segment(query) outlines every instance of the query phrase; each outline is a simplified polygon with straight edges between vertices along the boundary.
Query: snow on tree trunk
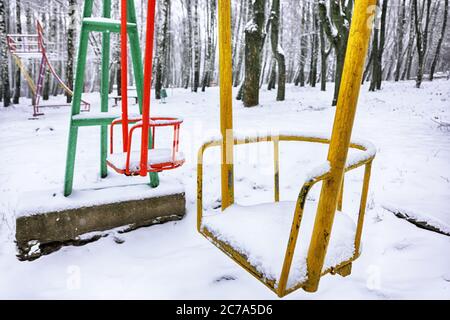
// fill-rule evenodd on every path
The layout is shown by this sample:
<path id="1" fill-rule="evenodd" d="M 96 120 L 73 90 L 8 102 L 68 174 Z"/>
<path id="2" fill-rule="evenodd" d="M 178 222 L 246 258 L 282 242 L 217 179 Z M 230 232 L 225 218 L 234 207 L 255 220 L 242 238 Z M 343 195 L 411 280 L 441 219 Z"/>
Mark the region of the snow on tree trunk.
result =
<path id="1" fill-rule="evenodd" d="M 419 17 L 418 10 L 419 10 L 417 0 L 413 0 L 414 15 L 415 19 L 416 41 L 418 56 L 418 64 L 416 80 L 416 87 L 420 89 L 423 78 L 425 58 L 425 55 L 427 51 L 428 39 L 428 31 L 430 19 L 430 14 L 431 0 L 426 0 L 426 3 L 422 4 L 425 6 L 426 4 L 425 25 L 424 31 L 422 28 L 422 22 L 423 18 Z"/>
<path id="2" fill-rule="evenodd" d="M 338 98 L 341 80 L 347 45 L 350 24 L 353 5 L 353 1 L 348 1 L 346 6 L 342 1 L 330 1 L 330 12 L 331 20 L 328 16 L 328 9 L 326 3 L 323 1 L 319 1 L 318 5 L 319 15 L 324 27 L 324 31 L 333 47 L 336 55 L 335 74 L 335 87 L 332 105 L 335 106 Z"/>
<path id="3" fill-rule="evenodd" d="M 261 54 L 265 36 L 264 30 L 265 12 L 265 0 L 254 0 L 252 4 L 252 18 L 245 28 L 245 76 L 243 92 L 243 102 L 245 107 L 251 107 L 259 105 L 259 83 L 261 71 Z"/>
<path id="4" fill-rule="evenodd" d="M 438 42 L 433 60 L 431 67 L 430 74 L 430 81 L 433 81 L 434 77 L 434 75 L 438 61 L 439 61 L 442 44 L 445 37 L 445 35 L 447 24 L 448 14 L 449 0 L 445 0 L 444 10 L 443 14 L 442 27 L 440 37 L 438 41 Z"/>

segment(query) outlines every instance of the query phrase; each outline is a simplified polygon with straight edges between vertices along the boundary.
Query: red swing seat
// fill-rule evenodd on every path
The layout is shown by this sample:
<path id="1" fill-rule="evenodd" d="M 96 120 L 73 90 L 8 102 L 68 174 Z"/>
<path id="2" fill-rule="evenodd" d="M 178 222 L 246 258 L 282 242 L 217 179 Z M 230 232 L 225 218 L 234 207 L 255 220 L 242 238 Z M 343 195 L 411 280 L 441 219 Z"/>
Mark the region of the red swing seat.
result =
<path id="1" fill-rule="evenodd" d="M 122 95 L 122 117 L 114 120 L 110 127 L 110 154 L 107 158 L 106 164 L 118 173 L 130 176 L 144 176 L 151 172 L 160 172 L 177 168 L 181 166 L 185 161 L 183 153 L 179 152 L 179 133 L 181 124 L 184 120 L 171 117 L 150 117 L 150 102 L 152 75 L 152 68 L 153 42 L 156 0 L 148 0 L 148 9 L 146 44 L 142 104 L 142 115 L 128 115 L 128 95 L 127 90 L 123 90 Z M 128 40 L 127 29 L 128 18 L 127 11 L 127 0 L 121 0 L 121 82 L 122 88 L 128 88 L 128 51 L 127 44 Z M 157 127 L 173 127 L 173 137 L 172 148 L 155 149 L 155 136 Z M 118 153 L 114 153 L 114 127 L 120 124 L 122 128 L 123 152 Z M 136 151 L 131 151 L 134 132 L 139 129 L 141 133 L 140 150 Z M 129 129 L 129 123 L 132 127 Z"/>
<path id="2" fill-rule="evenodd" d="M 179 151 L 179 134 L 181 123 L 183 123 L 183 119 L 168 117 L 156 117 L 150 119 L 149 126 L 152 132 L 152 144 L 148 151 L 147 172 L 160 172 L 177 168 L 183 165 L 185 161 L 184 154 Z M 113 121 L 110 127 L 110 153 L 107 159 L 107 165 L 117 172 L 129 176 L 133 176 L 140 175 L 141 171 L 141 162 L 140 164 L 141 151 L 131 151 L 133 133 L 138 129 L 142 129 L 143 124 L 142 117 L 133 117 L 128 120 L 129 123 L 134 123 L 130 130 L 128 147 L 126 152 L 114 153 L 114 126 L 123 124 L 123 120 L 119 118 Z M 172 148 L 155 148 L 156 130 L 157 127 L 173 127 L 173 139 Z"/>

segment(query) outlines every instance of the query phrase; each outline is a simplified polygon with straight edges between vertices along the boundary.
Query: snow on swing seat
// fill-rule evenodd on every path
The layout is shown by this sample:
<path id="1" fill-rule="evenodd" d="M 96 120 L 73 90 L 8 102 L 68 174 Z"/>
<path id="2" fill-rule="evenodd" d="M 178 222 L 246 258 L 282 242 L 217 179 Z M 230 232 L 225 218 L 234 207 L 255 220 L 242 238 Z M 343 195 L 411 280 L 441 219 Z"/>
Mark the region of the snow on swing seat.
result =
<path id="1" fill-rule="evenodd" d="M 173 159 L 173 150 L 168 148 L 166 149 L 148 149 L 148 169 L 164 164 L 175 163 L 183 163 L 185 159 L 183 152 L 175 152 L 175 159 Z M 127 153 L 114 153 L 107 156 L 107 162 L 112 166 L 117 169 L 126 171 Z M 141 151 L 132 151 L 130 157 L 130 161 L 129 168 L 130 172 L 138 172 L 140 169 Z"/>
<path id="2" fill-rule="evenodd" d="M 279 202 L 250 206 L 232 205 L 222 213 L 207 215 L 203 218 L 202 228 L 206 228 L 214 237 L 230 246 L 240 254 L 244 256 L 251 265 L 267 279 L 278 285 L 289 237 L 295 209 L 296 202 Z M 355 250 L 354 245 L 356 230 L 356 225 L 351 217 L 342 212 L 336 212 L 334 223 L 325 261 L 323 271 L 336 266 L 352 258 Z M 307 272 L 306 259 L 312 233 L 316 211 L 314 207 L 306 205 L 301 224 L 293 261 L 287 285 L 288 289 L 307 280 Z"/>

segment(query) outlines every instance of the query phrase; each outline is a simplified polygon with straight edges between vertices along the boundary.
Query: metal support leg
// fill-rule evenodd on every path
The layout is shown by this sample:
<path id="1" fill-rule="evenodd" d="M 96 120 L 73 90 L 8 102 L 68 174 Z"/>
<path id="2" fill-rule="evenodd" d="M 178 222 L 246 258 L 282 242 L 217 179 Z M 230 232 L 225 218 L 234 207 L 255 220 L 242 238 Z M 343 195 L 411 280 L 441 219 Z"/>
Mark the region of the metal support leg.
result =
<path id="1" fill-rule="evenodd" d="M 139 38 L 138 34 L 137 30 L 132 30 L 129 35 L 130 47 L 132 58 L 134 73 L 139 104 L 140 112 L 142 115 L 142 108 L 143 86 L 143 73 L 142 56 L 139 42 Z M 133 0 L 128 0 L 128 6 L 129 10 L 127 11 L 128 15 L 128 21 L 131 23 L 136 23 L 135 5 Z M 154 188 L 159 186 L 159 177 L 157 173 L 149 173 L 150 186 Z M 149 148 L 151 148 L 153 138 L 150 131 L 149 134 Z"/>
<path id="2" fill-rule="evenodd" d="M 101 112 L 108 112 L 109 79 L 110 50 L 110 32 L 103 32 L 102 37 L 102 55 L 101 78 Z M 106 163 L 108 148 L 108 126 L 101 126 L 100 143 L 100 174 L 101 178 L 105 178 L 107 175 L 107 163 Z M 103 0 L 103 18 L 111 18 L 111 0 Z"/>
<path id="3" fill-rule="evenodd" d="M 78 128 L 72 124 L 72 117 L 80 113 L 81 98 L 84 85 L 84 74 L 86 63 L 88 40 L 88 33 L 82 26 L 80 34 L 80 42 L 76 70 L 76 74 L 72 104 L 71 118 L 70 125 L 68 146 L 65 172 L 64 195 L 69 196 L 72 192 L 73 184 L 74 166 L 75 162 Z M 87 17 L 91 16 L 92 12 L 93 0 L 86 0 L 83 15 L 83 17 Z"/>

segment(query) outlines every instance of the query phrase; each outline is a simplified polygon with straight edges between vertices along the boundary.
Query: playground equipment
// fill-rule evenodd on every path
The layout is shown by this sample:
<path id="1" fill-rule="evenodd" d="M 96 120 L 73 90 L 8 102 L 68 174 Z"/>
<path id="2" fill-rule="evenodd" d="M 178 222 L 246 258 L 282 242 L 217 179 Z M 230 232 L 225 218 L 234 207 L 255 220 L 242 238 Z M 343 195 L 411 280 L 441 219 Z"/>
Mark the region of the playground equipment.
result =
<path id="1" fill-rule="evenodd" d="M 57 73 L 51 62 L 53 60 L 61 60 L 58 54 L 54 52 L 55 48 L 53 43 L 46 41 L 43 28 L 39 20 L 37 23 L 37 34 L 11 34 L 7 35 L 7 44 L 10 52 L 17 66 L 20 70 L 28 84 L 33 94 L 32 104 L 33 106 L 33 117 L 43 115 L 39 108 L 48 107 L 60 107 L 66 105 L 42 105 L 40 104 L 44 83 L 45 76 L 47 68 L 67 94 L 73 96 L 72 90 L 68 87 Z M 23 61 L 26 59 L 40 59 L 40 64 L 37 85 L 36 85 L 28 71 Z M 83 111 L 90 111 L 90 104 L 82 99 Z"/>
<path id="2" fill-rule="evenodd" d="M 103 13 L 101 18 L 92 18 L 93 0 L 85 0 L 84 7 L 71 116 L 64 193 L 66 197 L 62 197 L 53 190 L 43 190 L 26 196 L 29 200 L 20 208 L 16 222 L 16 242 L 20 260 L 31 260 L 54 251 L 64 245 L 78 245 L 93 241 L 109 234 L 110 230 L 130 231 L 139 228 L 184 218 L 186 204 L 184 187 L 171 177 L 164 177 L 164 182 L 157 188 L 151 188 L 145 183 L 138 183 L 123 185 L 110 185 L 105 188 L 97 187 L 78 190 L 76 196 L 68 197 L 72 192 L 76 147 L 79 127 L 90 126 L 100 126 L 101 157 L 100 172 L 102 177 L 106 177 L 108 166 L 119 173 L 128 176 L 140 175 L 145 176 L 150 173 L 150 184 L 154 187 L 159 185 L 158 173 L 165 170 L 175 169 L 184 163 L 184 156 L 178 151 L 179 133 L 182 120 L 171 117 L 150 117 L 150 98 L 155 7 L 155 0 L 150 0 L 148 8 L 146 60 L 145 73 L 143 71 L 134 3 L 134 0 L 121 0 L 122 16 L 120 21 L 111 19 L 111 0 L 103 0 Z M 128 113 L 128 92 L 124 92 L 122 102 L 122 116 L 108 111 L 108 105 L 110 32 L 120 33 L 122 38 L 121 58 L 122 68 L 122 88 L 127 88 L 127 38 L 129 38 L 135 80 L 141 114 L 135 115 Z M 100 112 L 80 113 L 89 32 L 102 32 L 102 54 L 101 99 Z M 157 129 L 163 127 L 173 128 L 174 136 L 171 148 L 155 148 L 155 134 Z M 114 151 L 113 131 L 121 125 L 123 138 L 120 152 Z M 132 140 L 138 130 L 142 130 L 140 150 L 132 151 Z M 111 144 L 108 152 L 108 126 L 111 133 L 110 140 Z M 31 207 L 26 203 L 33 203 Z"/>
<path id="3" fill-rule="evenodd" d="M 375 149 L 370 143 L 350 142 L 365 60 L 367 54 L 376 0 L 358 0 L 355 4 L 338 103 L 331 139 L 323 136 L 287 133 L 274 136 L 234 137 L 232 119 L 231 7 L 230 0 L 219 0 L 219 19 L 221 127 L 222 139 L 209 141 L 201 147 L 198 157 L 198 175 L 197 228 L 200 233 L 279 296 L 284 296 L 300 288 L 312 293 L 317 290 L 321 276 L 330 273 L 345 276 L 350 275 L 352 262 L 360 256 L 360 245 L 372 163 L 375 156 Z M 274 165 L 275 203 L 271 204 L 244 207 L 234 204 L 233 154 L 235 145 L 247 144 L 260 142 L 274 142 Z M 303 186 L 295 203 L 279 203 L 279 144 L 283 141 L 292 141 L 329 144 L 328 163 L 311 173 Z M 221 173 L 222 213 L 203 216 L 203 154 L 208 148 L 221 146 Z M 364 178 L 357 225 L 342 212 L 335 213 L 342 210 L 344 173 L 365 165 Z M 319 204 L 316 213 L 307 204 L 307 196 L 312 187 L 321 181 L 322 186 Z M 360 149 L 360 153 L 354 157 L 347 157 L 349 148 Z"/>
<path id="4" fill-rule="evenodd" d="M 156 188 L 159 184 L 158 172 L 179 168 L 184 162 L 184 156 L 179 150 L 179 132 L 182 120 L 170 117 L 150 118 L 150 103 L 154 28 L 156 0 L 149 0 L 148 7 L 147 30 L 145 56 L 145 68 L 143 72 L 134 0 L 121 0 L 121 21 L 111 19 L 111 0 L 103 0 L 103 18 L 92 18 L 93 0 L 85 0 L 84 7 L 77 64 L 69 136 L 65 178 L 64 196 L 68 196 L 72 193 L 74 168 L 78 131 L 78 127 L 89 126 L 101 126 L 101 155 L 100 174 L 102 178 L 107 177 L 107 165 L 118 173 L 130 176 L 150 176 L 150 185 Z M 128 90 L 122 90 L 122 117 L 108 111 L 108 99 L 110 52 L 110 32 L 120 33 L 121 41 L 121 88 L 128 88 L 128 42 L 130 43 L 131 55 L 139 105 L 140 115 L 130 115 L 128 111 Z M 80 114 L 81 95 L 83 87 L 89 32 L 102 32 L 102 45 L 101 104 L 99 113 Z M 155 148 L 155 137 L 156 129 L 162 127 L 172 127 L 174 131 L 172 148 Z M 114 128 L 119 125 L 122 127 L 122 152 L 114 152 Z M 141 131 L 140 151 L 132 151 L 132 139 L 137 130 Z M 108 125 L 110 125 L 110 155 L 107 154 L 108 148 Z"/>

